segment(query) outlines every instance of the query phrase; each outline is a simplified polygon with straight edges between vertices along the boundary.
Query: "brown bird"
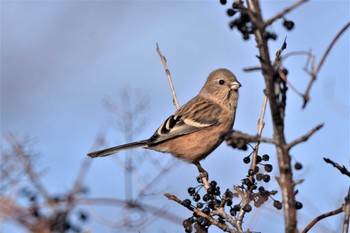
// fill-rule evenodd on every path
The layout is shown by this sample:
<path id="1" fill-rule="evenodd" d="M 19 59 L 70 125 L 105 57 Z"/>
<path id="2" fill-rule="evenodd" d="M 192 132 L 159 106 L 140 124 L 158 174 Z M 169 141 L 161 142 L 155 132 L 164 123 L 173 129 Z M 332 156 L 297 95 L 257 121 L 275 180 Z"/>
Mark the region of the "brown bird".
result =
<path id="1" fill-rule="evenodd" d="M 176 157 L 196 165 L 198 169 L 201 173 L 207 174 L 200 164 L 199 161 L 205 158 L 224 141 L 222 135 L 232 129 L 234 123 L 238 99 L 238 90 L 241 86 L 234 74 L 227 69 L 222 68 L 214 71 L 209 75 L 206 82 L 197 96 L 181 107 L 172 115 L 166 119 L 163 123 L 150 138 L 89 153 L 88 156 L 92 158 L 107 156 L 121 151 L 140 147 L 148 149 L 171 154 Z"/>

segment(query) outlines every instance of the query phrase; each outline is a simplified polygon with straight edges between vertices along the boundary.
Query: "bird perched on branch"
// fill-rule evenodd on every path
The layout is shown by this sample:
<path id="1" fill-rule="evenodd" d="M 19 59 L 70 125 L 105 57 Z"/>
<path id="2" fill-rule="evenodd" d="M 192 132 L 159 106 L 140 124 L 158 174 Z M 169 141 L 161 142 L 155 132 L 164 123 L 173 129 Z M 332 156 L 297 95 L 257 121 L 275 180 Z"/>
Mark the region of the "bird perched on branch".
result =
<path id="1" fill-rule="evenodd" d="M 107 156 L 121 151 L 140 147 L 148 149 L 171 154 L 176 157 L 196 165 L 199 171 L 206 174 L 205 170 L 201 166 L 199 162 L 205 158 L 224 141 L 222 135 L 232 129 L 234 123 L 238 99 L 238 90 L 241 86 L 236 77 L 232 72 L 227 69 L 217 69 L 210 73 L 206 82 L 197 96 L 181 107 L 172 115 L 166 119 L 163 123 L 150 138 L 89 153 L 88 156 L 92 158 Z"/>

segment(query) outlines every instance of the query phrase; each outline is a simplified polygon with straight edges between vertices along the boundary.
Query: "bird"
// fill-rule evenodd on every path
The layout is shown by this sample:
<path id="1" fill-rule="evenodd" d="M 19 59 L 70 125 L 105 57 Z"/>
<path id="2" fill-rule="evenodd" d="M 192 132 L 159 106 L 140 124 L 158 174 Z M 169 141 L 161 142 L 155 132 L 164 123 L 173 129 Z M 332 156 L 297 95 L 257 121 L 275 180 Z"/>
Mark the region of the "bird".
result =
<path id="1" fill-rule="evenodd" d="M 142 148 L 170 154 L 189 163 L 196 165 L 200 173 L 207 177 L 207 173 L 200 164 L 200 161 L 204 159 L 220 145 L 224 140 L 223 135 L 232 129 L 234 124 L 239 95 L 238 90 L 242 86 L 235 76 L 229 69 L 224 68 L 220 68 L 211 72 L 198 95 L 179 108 L 175 113 L 167 118 L 154 133 L 150 138 L 113 147 L 88 153 L 88 156 L 92 158 L 108 156 L 119 152 L 125 150 L 137 148 Z"/>

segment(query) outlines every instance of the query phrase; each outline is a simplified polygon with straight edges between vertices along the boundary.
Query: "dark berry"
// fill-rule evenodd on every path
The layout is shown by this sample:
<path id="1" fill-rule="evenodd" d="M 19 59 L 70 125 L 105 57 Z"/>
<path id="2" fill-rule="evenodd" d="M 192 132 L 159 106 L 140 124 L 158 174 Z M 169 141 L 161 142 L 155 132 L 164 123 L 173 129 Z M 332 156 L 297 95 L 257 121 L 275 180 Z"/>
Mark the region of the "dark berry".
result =
<path id="1" fill-rule="evenodd" d="M 279 210 L 282 209 L 282 203 L 280 201 L 274 200 L 273 205 L 275 208 Z"/>
<path id="2" fill-rule="evenodd" d="M 210 182 L 210 186 L 212 187 L 216 187 L 217 186 L 217 182 L 214 180 Z"/>
<path id="3" fill-rule="evenodd" d="M 246 212 L 250 212 L 252 209 L 251 205 L 248 203 L 244 205 L 243 210 Z"/>
<path id="4" fill-rule="evenodd" d="M 285 68 L 283 68 L 282 71 L 285 76 L 289 75 L 288 74 L 288 70 Z"/>
<path id="5" fill-rule="evenodd" d="M 85 211 L 80 211 L 79 215 L 79 219 L 84 222 L 85 221 L 89 218 L 88 217 L 87 213 L 83 212 Z"/>
<path id="6" fill-rule="evenodd" d="M 197 193 L 193 195 L 193 199 L 196 203 L 197 202 L 200 200 L 200 195 Z"/>
<path id="7" fill-rule="evenodd" d="M 216 195 L 220 195 L 221 194 L 220 189 L 220 187 L 216 187 L 218 188 L 214 189 L 213 194 Z"/>
<path id="8" fill-rule="evenodd" d="M 203 203 L 199 202 L 198 201 L 197 205 L 196 205 L 198 209 L 201 209 L 203 207 Z"/>
<path id="9" fill-rule="evenodd" d="M 250 38 L 249 34 L 250 33 L 246 32 L 244 33 L 243 34 L 243 40 L 249 40 Z"/>
<path id="10" fill-rule="evenodd" d="M 260 186 L 258 189 L 259 192 L 262 193 L 266 190 L 265 189 L 263 186 Z"/>
<path id="11" fill-rule="evenodd" d="M 183 202 L 183 204 L 187 207 L 191 205 L 191 200 L 187 199 L 186 198 Z"/>
<path id="12" fill-rule="evenodd" d="M 303 205 L 301 202 L 297 201 L 295 203 L 295 207 L 296 209 L 300 209 L 304 206 Z"/>
<path id="13" fill-rule="evenodd" d="M 188 187 L 188 192 L 191 196 L 192 195 L 195 193 L 195 188 L 191 187 L 189 189 Z"/>
<path id="14" fill-rule="evenodd" d="M 220 0 L 220 2 L 223 6 L 224 5 L 227 3 L 227 0 Z"/>
<path id="15" fill-rule="evenodd" d="M 204 202 L 207 202 L 209 200 L 209 196 L 210 195 L 206 194 L 205 195 L 204 194 L 202 198 Z"/>
<path id="16" fill-rule="evenodd" d="M 232 9 L 228 9 L 227 11 L 227 15 L 230 17 L 234 16 L 234 15 L 238 12 Z"/>
<path id="17" fill-rule="evenodd" d="M 287 30 L 292 30 L 293 29 L 295 24 L 294 23 L 293 21 L 288 20 L 284 20 L 283 25 Z"/>
<path id="18" fill-rule="evenodd" d="M 265 161 L 269 161 L 269 157 L 270 158 L 268 154 L 264 154 L 262 157 L 262 160 Z"/>
<path id="19" fill-rule="evenodd" d="M 257 154 L 256 161 L 258 163 L 260 163 L 262 161 L 262 157 L 258 155 Z"/>
<path id="20" fill-rule="evenodd" d="M 266 164 L 265 163 L 264 168 L 266 172 L 271 172 L 273 170 L 273 166 L 270 164 Z"/>
<path id="21" fill-rule="evenodd" d="M 269 182 L 271 178 L 270 177 L 269 175 L 265 174 L 264 173 L 263 181 L 267 183 L 268 182 Z"/>
<path id="22" fill-rule="evenodd" d="M 302 168 L 302 164 L 298 162 L 296 162 L 294 166 L 295 169 L 297 170 L 301 170 Z"/>
<path id="23" fill-rule="evenodd" d="M 230 214 L 231 216 L 235 216 L 236 215 L 236 211 L 232 208 L 230 210 Z"/>
<path id="24" fill-rule="evenodd" d="M 248 156 L 246 157 L 244 157 L 243 162 L 246 164 L 250 163 L 250 157 Z"/>
<path id="25" fill-rule="evenodd" d="M 204 219 L 202 217 L 198 217 L 197 219 L 197 223 L 201 224 L 201 222 L 202 224 Z"/>
<path id="26" fill-rule="evenodd" d="M 226 199 L 226 204 L 227 206 L 231 206 L 232 204 L 232 199 Z"/>
<path id="27" fill-rule="evenodd" d="M 241 206 L 237 204 L 233 206 L 233 210 L 238 211 L 239 211 L 241 207 L 239 207 Z"/>
<path id="28" fill-rule="evenodd" d="M 249 169 L 248 171 L 248 175 L 251 176 L 255 174 L 256 173 L 252 170 L 254 169 Z"/>
<path id="29" fill-rule="evenodd" d="M 209 214 L 210 214 L 210 209 L 207 207 L 205 207 L 202 211 L 204 212 L 202 213 Z"/>

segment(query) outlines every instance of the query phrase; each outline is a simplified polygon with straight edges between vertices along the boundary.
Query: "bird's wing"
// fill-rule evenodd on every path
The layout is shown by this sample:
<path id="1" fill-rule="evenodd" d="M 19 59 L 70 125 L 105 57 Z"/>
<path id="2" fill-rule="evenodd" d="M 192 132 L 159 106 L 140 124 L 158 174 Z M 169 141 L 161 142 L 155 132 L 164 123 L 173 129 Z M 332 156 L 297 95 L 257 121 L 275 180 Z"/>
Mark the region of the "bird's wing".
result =
<path id="1" fill-rule="evenodd" d="M 148 146 L 160 143 L 179 136 L 192 133 L 211 126 L 215 125 L 219 123 L 219 117 L 222 110 L 220 106 L 211 102 L 205 101 L 204 100 L 198 101 L 198 96 L 197 99 L 195 98 L 179 109 L 176 113 L 165 120 L 164 122 L 156 131 L 148 141 Z"/>

